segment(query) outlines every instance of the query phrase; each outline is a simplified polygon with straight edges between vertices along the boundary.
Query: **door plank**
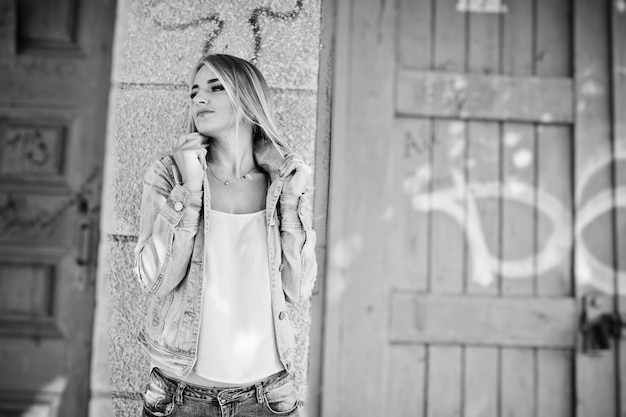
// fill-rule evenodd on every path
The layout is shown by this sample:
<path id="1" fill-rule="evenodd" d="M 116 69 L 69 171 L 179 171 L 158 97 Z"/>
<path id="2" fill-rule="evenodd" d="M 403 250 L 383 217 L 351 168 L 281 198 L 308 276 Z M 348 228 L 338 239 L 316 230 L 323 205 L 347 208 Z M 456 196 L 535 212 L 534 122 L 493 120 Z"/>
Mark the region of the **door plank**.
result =
<path id="1" fill-rule="evenodd" d="M 559 298 L 541 299 L 521 297 L 511 298 L 500 298 L 473 296 L 424 294 L 415 293 L 393 293 L 391 297 L 390 341 L 408 343 L 439 343 L 541 347 L 573 347 L 577 330 L 577 311 L 575 303 L 571 298 Z"/>
<path id="2" fill-rule="evenodd" d="M 0 3 L 0 56 L 5 58 L 14 56 L 16 49 L 16 25 L 17 21 L 16 16 L 16 3 L 11 1 L 9 2 L 4 2 Z"/>
<path id="3" fill-rule="evenodd" d="M 466 247 L 464 235 L 465 217 L 463 210 L 465 195 L 465 165 L 466 133 L 462 122 L 452 120 L 448 121 L 434 119 L 434 146 L 432 150 L 432 171 L 431 206 L 433 210 L 431 217 L 431 258 L 430 271 L 431 281 L 430 290 L 435 293 L 440 292 L 459 294 L 463 292 L 466 273 Z M 462 348 L 437 346 L 429 346 L 427 407 L 425 415 L 435 417 L 440 416 L 459 415 L 462 401 Z M 440 2 L 433 1 L 434 29 L 434 46 L 432 68 L 442 71 L 464 71 L 466 64 L 466 33 L 467 15 L 456 12 L 454 1 Z M 405 87 L 402 81 L 402 74 L 398 73 L 398 87 Z M 421 101 L 429 100 L 428 94 L 423 94 Z"/>
<path id="4" fill-rule="evenodd" d="M 427 409 L 426 415 L 430 417 L 448 417 L 461 415 L 462 399 L 462 393 L 461 389 L 463 382 L 461 377 L 462 373 L 462 348 L 455 346 L 433 346 L 429 346 L 428 376 Z"/>
<path id="5" fill-rule="evenodd" d="M 563 77 L 571 76 L 573 61 L 573 27 L 572 0 L 542 0 L 536 4 L 541 7 L 536 13 L 536 30 L 535 73 L 540 76 Z"/>
<path id="6" fill-rule="evenodd" d="M 389 376 L 386 314 L 390 282 L 385 278 L 390 274 L 385 268 L 386 260 L 385 235 L 390 228 L 379 216 L 392 199 L 391 193 L 395 189 L 392 176 L 381 174 L 393 172 L 392 166 L 396 163 L 387 140 L 394 116 L 393 103 L 395 64 L 395 40 L 396 14 L 395 5 L 382 0 L 369 0 L 350 4 L 346 10 L 340 5 L 339 26 L 350 22 L 349 42 L 346 46 L 352 60 L 348 66 L 367 69 L 352 73 L 348 82 L 350 96 L 346 97 L 347 113 L 339 117 L 347 117 L 347 128 L 350 134 L 342 146 L 332 148 L 332 153 L 343 166 L 333 165 L 332 190 L 344 190 L 358 178 L 358 184 L 367 185 L 367 192 L 350 193 L 357 198 L 348 198 L 332 195 L 331 209 L 336 217 L 329 217 L 330 270 L 329 280 L 341 281 L 343 289 L 334 295 L 332 311 L 338 315 L 341 326 L 338 333 L 333 332 L 330 337 L 338 337 L 338 352 L 330 354 L 343 359 L 335 362 L 336 368 L 327 369 L 331 375 L 324 382 L 324 392 L 336 391 L 336 395 L 330 394 L 333 404 L 327 415 L 345 415 L 347 409 L 351 415 L 384 415 L 385 402 L 366 402 L 362 398 L 387 398 L 386 386 Z M 353 254 L 348 262 L 343 254 L 332 249 L 347 245 Z M 350 389 L 354 381 L 359 381 L 360 390 Z M 379 213 L 373 221 L 371 209 Z M 341 177 L 345 182 L 334 183 Z M 375 170 L 371 161 L 377 161 Z"/>
<path id="7" fill-rule="evenodd" d="M 515 349 L 503 348 L 501 351 L 502 357 L 501 380 L 501 406 L 500 415 L 509 417 L 534 417 L 535 413 L 535 349 Z"/>
<path id="8" fill-rule="evenodd" d="M 611 157 L 610 134 L 609 84 L 607 27 L 609 27 L 607 8 L 584 0 L 575 0 L 574 5 L 574 40 L 576 104 L 575 146 L 576 218 L 579 218 L 586 202 L 603 191 L 611 189 L 612 179 L 610 164 L 602 165 L 602 161 L 606 161 Z M 578 352 L 576 358 L 576 382 L 578 399 L 576 417 L 616 416 L 616 369 L 614 352 L 609 351 L 602 355 L 592 356 Z M 595 291 L 597 286 L 608 292 L 615 291 L 611 277 L 602 277 L 601 271 L 594 270 L 593 257 L 584 249 L 593 248 L 593 256 L 606 265 L 613 265 L 613 241 L 606 236 L 612 236 L 614 229 L 611 216 L 605 215 L 594 219 L 593 225 L 576 236 L 575 255 L 576 295 L 581 298 L 586 292 Z"/>
<path id="9" fill-rule="evenodd" d="M 503 149 L 502 154 L 502 221 L 501 240 L 502 278 L 501 295 L 506 296 L 533 296 L 535 292 L 535 263 L 533 259 L 535 252 L 535 206 L 536 140 L 534 123 L 503 123 L 502 128 Z M 533 417 L 535 413 L 536 373 L 536 349 L 521 349 L 501 348 L 501 414 L 506 416 Z M 534 72 L 534 22 L 536 2 L 521 0 L 507 2 L 508 11 L 503 17 L 504 44 L 502 49 L 503 63 L 503 73 L 518 77 L 532 76 Z M 539 119 L 547 119 L 543 113 Z"/>
<path id="10" fill-rule="evenodd" d="M 351 240 L 346 238 L 348 234 L 342 214 L 346 208 L 341 196 L 348 185 L 348 176 L 332 175 L 329 180 L 329 191 L 327 241 L 328 253 L 327 257 L 326 292 L 324 296 L 324 343 L 322 381 L 322 393 L 321 416 L 341 416 L 342 396 L 341 388 L 344 376 L 341 368 L 345 361 L 342 343 L 344 323 L 343 310 L 346 282 L 348 278 L 342 253 Z M 351 65 L 351 7 L 351 2 L 332 1 L 336 16 L 334 28 L 336 35 L 334 47 L 334 58 L 331 137 L 342 138 L 349 138 L 349 107 L 351 103 L 351 75 L 348 70 Z M 347 154 L 348 140 L 331 140 L 330 172 L 339 173 L 345 169 L 345 158 Z M 352 246 L 358 247 L 355 239 Z"/>
<path id="11" fill-rule="evenodd" d="M 422 415 L 424 410 L 426 387 L 426 347 L 422 345 L 395 345 L 390 347 L 390 359 L 389 364 L 391 377 L 389 379 L 389 397 L 387 403 L 389 416 L 403 416 Z"/>
<path id="12" fill-rule="evenodd" d="M 547 296 L 564 296 L 573 295 L 572 242 L 573 219 L 572 215 L 573 209 L 573 152 L 572 129 L 568 126 L 539 125 L 537 129 L 537 186 L 536 205 L 537 209 L 536 232 L 536 250 L 537 290 L 538 295 Z"/>
<path id="13" fill-rule="evenodd" d="M 412 68 L 427 69 L 431 68 L 432 56 L 432 12 L 431 1 L 400 0 L 398 17 L 399 21 L 398 28 L 398 58 L 400 66 Z"/>
<path id="14" fill-rule="evenodd" d="M 431 288 L 433 292 L 452 293 L 460 293 L 463 289 L 463 285 L 465 270 L 464 263 L 465 249 L 463 229 L 465 222 L 462 206 L 465 191 L 463 186 L 464 178 L 464 169 L 463 150 L 465 146 L 464 132 L 458 129 L 459 122 L 440 120 L 435 122 L 435 145 L 433 149 L 432 175 L 433 181 L 431 203 L 433 208 L 431 246 Z M 455 210 L 450 209 L 451 203 L 459 208 Z"/>
<path id="15" fill-rule="evenodd" d="M 626 126 L 626 120 L 623 116 L 626 112 L 626 14 L 618 11 L 618 3 L 615 3 L 611 11 L 612 25 L 612 43 L 613 69 L 612 73 L 613 97 L 613 138 L 614 144 L 613 148 L 614 158 L 619 162 L 614 165 L 614 186 L 620 188 L 622 195 L 626 186 Z M 626 293 L 626 282 L 624 278 L 626 273 L 626 215 L 624 211 L 624 201 L 622 197 L 620 209 L 615 212 L 616 220 L 615 239 L 617 259 L 618 281 L 617 291 L 621 296 L 618 300 L 618 311 L 626 313 L 626 297 L 622 296 Z M 619 353 L 619 368 L 620 386 L 618 410 L 622 416 L 626 411 L 626 343 L 623 339 L 618 343 Z"/>
<path id="16" fill-rule="evenodd" d="M 574 396 L 572 390 L 573 372 L 573 360 L 571 350 L 555 349 L 543 349 L 537 351 L 537 417 L 568 417 L 572 416 L 573 403 L 572 399 Z"/>
<path id="17" fill-rule="evenodd" d="M 532 295 L 534 291 L 534 267 L 531 256 L 535 253 L 534 240 L 534 221 L 535 193 L 530 191 L 535 189 L 535 165 L 536 161 L 534 124 L 528 123 L 503 123 L 502 130 L 503 149 L 502 154 L 502 206 L 501 257 L 503 261 L 503 269 L 502 294 L 511 295 Z M 502 15 L 503 25 L 502 72 L 513 77 L 532 76 L 535 60 L 533 55 L 535 2 L 524 0 L 507 1 L 508 12 Z M 526 201 L 522 202 L 510 197 L 525 194 Z"/>
<path id="18" fill-rule="evenodd" d="M 533 75 L 534 71 L 535 60 L 533 46 L 535 34 L 533 25 L 531 24 L 534 20 L 535 14 L 535 2 L 527 0 L 507 0 L 507 4 L 508 12 L 502 15 L 503 35 L 502 60 L 502 73 L 513 75 Z"/>
<path id="19" fill-rule="evenodd" d="M 434 20 L 434 55 L 432 68 L 441 71 L 464 71 L 466 64 L 466 37 L 467 15 L 456 11 L 455 5 L 455 1 L 432 1 Z"/>
<path id="20" fill-rule="evenodd" d="M 528 121 L 538 121 L 554 123 L 567 123 L 573 121 L 572 102 L 572 82 L 570 78 L 514 77 L 503 75 L 482 75 L 458 73 L 444 73 L 404 69 L 399 71 L 397 89 L 396 109 L 399 114 L 441 117 L 475 118 L 497 120 Z"/>
<path id="21" fill-rule="evenodd" d="M 467 218 L 466 227 L 468 236 L 469 266 L 468 270 L 471 276 L 467 283 L 467 292 L 472 293 L 496 294 L 499 286 L 500 230 L 500 204 L 497 197 L 486 198 L 475 193 L 476 188 L 485 184 L 497 184 L 500 179 L 500 161 L 501 153 L 499 125 L 496 123 L 470 120 L 468 124 L 467 178 L 469 186 L 466 201 Z M 467 62 L 467 70 L 471 73 L 497 74 L 500 70 L 501 28 L 501 17 L 497 14 L 468 13 L 467 17 L 469 34 Z"/>
<path id="22" fill-rule="evenodd" d="M 462 415 L 466 417 L 499 417 L 498 407 L 499 379 L 498 348 L 492 347 L 471 347 L 467 346 L 465 351 L 464 386 L 464 412 Z"/>
<path id="23" fill-rule="evenodd" d="M 496 193 L 492 198 L 482 197 L 475 191 L 486 185 L 498 185 L 500 177 L 500 157 L 501 151 L 500 130 L 498 124 L 492 122 L 468 121 L 468 145 L 466 165 L 468 181 L 468 188 L 466 202 L 467 218 L 466 227 L 468 242 L 468 261 L 466 290 L 471 294 L 486 294 L 497 295 L 500 287 L 500 202 Z"/>
<path id="24" fill-rule="evenodd" d="M 501 18 L 499 14 L 484 13 L 467 13 L 469 35 L 467 61 L 467 70 L 471 73 L 498 74 L 500 70 L 500 64 L 501 22 Z"/>
<path id="25" fill-rule="evenodd" d="M 395 288 L 418 290 L 426 290 L 429 284 L 430 244 L 429 239 L 431 226 L 430 215 L 431 161 L 433 144 L 432 121 L 425 118 L 398 118 L 394 125 L 393 136 L 399 142 L 394 153 L 394 158 L 397 162 L 393 167 L 397 191 L 392 195 L 391 204 L 385 208 L 382 219 L 390 224 L 394 233 L 387 233 L 388 262 L 395 267 L 396 272 L 390 279 L 391 285 Z"/>
<path id="26" fill-rule="evenodd" d="M 508 123 L 503 126 L 503 141 L 502 210 L 502 220 L 501 257 L 503 265 L 502 270 L 502 294 L 509 295 L 521 295 L 532 296 L 534 292 L 535 263 L 533 257 L 535 250 L 535 159 L 535 130 L 532 124 L 520 124 Z M 517 195 L 520 199 L 516 200 Z"/>
<path id="27" fill-rule="evenodd" d="M 466 173 L 468 184 L 465 203 L 466 216 L 467 260 L 466 294 L 497 295 L 500 287 L 500 244 L 501 206 L 498 196 L 489 197 L 481 196 L 476 190 L 488 184 L 499 184 L 501 174 L 501 154 L 500 125 L 495 122 L 471 120 L 465 123 L 467 130 Z M 496 417 L 498 413 L 499 371 L 498 348 L 466 345 L 464 361 L 464 398 L 463 405 L 465 416 L 491 416 Z M 496 74 L 500 72 L 501 62 L 501 17 L 497 14 L 468 13 L 467 18 L 469 35 L 467 61 L 466 69 L 471 73 Z"/>

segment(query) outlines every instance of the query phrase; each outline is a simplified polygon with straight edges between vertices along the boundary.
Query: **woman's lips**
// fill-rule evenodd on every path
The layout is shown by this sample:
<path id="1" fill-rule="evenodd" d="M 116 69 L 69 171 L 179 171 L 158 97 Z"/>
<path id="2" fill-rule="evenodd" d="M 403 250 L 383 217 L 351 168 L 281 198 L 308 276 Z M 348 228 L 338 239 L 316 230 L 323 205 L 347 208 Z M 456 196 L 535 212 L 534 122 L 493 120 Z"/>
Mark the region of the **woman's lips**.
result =
<path id="1" fill-rule="evenodd" d="M 198 111 L 196 115 L 198 116 L 196 117 L 203 117 L 208 115 L 214 112 L 210 110 L 201 110 L 203 111 Z"/>

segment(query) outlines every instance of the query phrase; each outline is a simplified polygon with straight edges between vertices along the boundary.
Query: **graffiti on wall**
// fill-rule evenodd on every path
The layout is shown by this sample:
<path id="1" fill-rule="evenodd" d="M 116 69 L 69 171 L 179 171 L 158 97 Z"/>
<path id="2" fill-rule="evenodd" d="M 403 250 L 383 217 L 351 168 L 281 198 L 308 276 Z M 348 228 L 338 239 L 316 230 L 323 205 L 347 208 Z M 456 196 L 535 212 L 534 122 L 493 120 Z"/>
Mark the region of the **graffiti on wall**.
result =
<path id="1" fill-rule="evenodd" d="M 174 22 L 165 20 L 167 16 L 172 16 L 172 13 L 163 13 L 157 8 L 155 14 L 152 18 L 153 23 L 159 28 L 170 31 L 178 31 L 201 25 L 207 23 L 213 23 L 212 28 L 206 36 L 202 50 L 203 54 L 209 53 L 212 49 L 216 40 L 222 33 L 228 23 L 224 16 L 227 12 L 214 12 L 203 14 L 196 16 L 178 19 Z M 245 11 L 247 15 L 245 21 L 249 24 L 253 45 L 253 55 L 250 60 L 256 64 L 261 53 L 263 41 L 262 30 L 261 25 L 263 17 L 274 20 L 283 21 L 291 21 L 300 16 L 303 8 L 303 0 L 296 0 L 295 4 L 291 10 L 283 11 L 277 10 L 271 6 L 259 6 L 253 7 Z M 161 6 L 165 7 L 169 7 L 167 2 L 157 1 L 152 4 L 153 7 Z"/>
<path id="2" fill-rule="evenodd" d="M 535 187 L 513 178 L 505 181 L 467 182 L 463 172 L 459 169 L 450 169 L 450 185 L 428 190 L 433 181 L 432 168 L 427 164 L 418 167 L 404 180 L 404 190 L 410 196 L 412 207 L 418 211 L 444 213 L 456 222 L 463 231 L 473 266 L 470 276 L 473 282 L 489 287 L 500 276 L 505 279 L 528 279 L 542 274 L 564 262 L 575 248 L 575 270 L 577 285 L 589 285 L 605 292 L 614 292 L 614 280 L 616 276 L 621 283 L 619 292 L 626 292 L 626 271 L 616 270 L 613 265 L 607 265 L 595 254 L 585 238 L 585 232 L 594 221 L 619 209 L 626 208 L 626 185 L 617 185 L 613 188 L 602 190 L 583 200 L 583 195 L 596 173 L 619 162 L 626 162 L 626 151 L 616 150 L 614 157 L 597 157 L 581 173 L 575 190 L 576 202 L 575 216 L 563 202 L 539 186 Z M 499 199 L 504 202 L 518 203 L 536 209 L 539 214 L 547 219 L 552 227 L 549 235 L 537 251 L 518 259 L 502 259 L 489 249 L 478 207 L 479 199 Z M 519 159 L 528 159 L 527 152 L 518 153 Z"/>

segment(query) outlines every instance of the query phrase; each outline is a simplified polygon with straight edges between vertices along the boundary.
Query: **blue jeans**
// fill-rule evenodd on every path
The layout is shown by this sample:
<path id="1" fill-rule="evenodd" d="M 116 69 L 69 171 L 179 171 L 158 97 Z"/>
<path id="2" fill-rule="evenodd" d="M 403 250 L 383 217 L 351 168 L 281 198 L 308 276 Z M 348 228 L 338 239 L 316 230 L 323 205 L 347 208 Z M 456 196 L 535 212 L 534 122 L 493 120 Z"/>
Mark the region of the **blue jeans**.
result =
<path id="1" fill-rule="evenodd" d="M 297 401 L 294 384 L 290 375 L 283 371 L 273 375 L 264 380 L 249 386 L 222 388 L 210 388 L 189 384 L 165 375 L 157 368 L 153 368 L 144 396 L 143 417 L 255 417 L 286 416 L 299 417 L 298 408 L 301 402 Z"/>

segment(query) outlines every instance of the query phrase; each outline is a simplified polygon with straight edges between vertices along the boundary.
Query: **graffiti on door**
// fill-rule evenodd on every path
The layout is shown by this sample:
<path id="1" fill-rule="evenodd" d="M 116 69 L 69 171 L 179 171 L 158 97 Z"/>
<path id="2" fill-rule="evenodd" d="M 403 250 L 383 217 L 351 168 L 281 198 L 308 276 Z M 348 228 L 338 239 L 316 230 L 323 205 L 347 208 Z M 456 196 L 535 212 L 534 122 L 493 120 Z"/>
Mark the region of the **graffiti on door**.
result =
<path id="1" fill-rule="evenodd" d="M 488 287 L 500 276 L 504 279 L 528 279 L 542 274 L 564 262 L 576 247 L 575 270 L 577 285 L 589 285 L 605 292 L 614 292 L 614 277 L 626 284 L 626 271 L 616 270 L 613 265 L 608 265 L 595 255 L 585 238 L 585 232 L 592 223 L 603 216 L 611 216 L 613 211 L 626 208 L 626 185 L 617 184 L 611 188 L 605 189 L 583 199 L 583 195 L 595 174 L 618 163 L 626 163 L 626 151 L 617 149 L 614 157 L 600 155 L 580 173 L 575 191 L 577 209 L 574 214 L 564 203 L 544 189 L 540 184 L 534 186 L 513 178 L 502 181 L 468 182 L 461 169 L 449 169 L 449 181 L 433 178 L 431 165 L 424 164 L 416 168 L 404 181 L 404 191 L 410 196 L 412 207 L 418 211 L 445 213 L 462 228 L 474 269 L 469 272 L 472 281 Z M 534 252 L 518 259 L 502 259 L 489 248 L 482 225 L 482 220 L 477 205 L 480 199 L 500 199 L 504 204 L 511 203 L 526 205 L 548 220 L 552 227 L 550 234 Z M 522 149 L 513 155 L 515 164 L 520 167 L 532 164 L 533 155 L 530 151 Z M 452 144 L 451 151 L 458 144 Z M 459 152 L 451 152 L 451 157 Z M 441 188 L 440 184 L 450 184 Z M 621 285 L 623 292 L 626 285 Z M 433 182 L 439 186 L 432 187 Z"/>

